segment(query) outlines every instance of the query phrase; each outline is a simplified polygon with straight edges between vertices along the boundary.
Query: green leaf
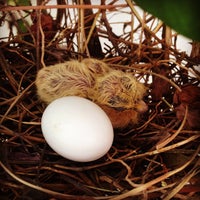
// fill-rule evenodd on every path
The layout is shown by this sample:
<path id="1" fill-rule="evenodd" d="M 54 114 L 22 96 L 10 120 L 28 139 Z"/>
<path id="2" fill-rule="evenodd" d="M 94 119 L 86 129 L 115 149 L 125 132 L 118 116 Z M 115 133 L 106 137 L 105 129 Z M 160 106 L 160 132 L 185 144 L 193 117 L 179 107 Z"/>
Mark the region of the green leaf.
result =
<path id="1" fill-rule="evenodd" d="M 163 21 L 163 22 L 176 31 L 176 32 L 196 41 L 200 41 L 200 33 L 199 12 L 200 14 L 199 5 L 199 1 L 197 0 L 145 0 L 134 0 L 135 3 L 141 8 L 145 11 L 149 12 L 149 13 Z"/>
<path id="2" fill-rule="evenodd" d="M 27 29 L 25 25 L 23 20 L 22 19 L 18 19 L 20 20 L 17 20 L 18 30 L 19 33 L 26 33 L 27 31 Z"/>
<path id="3" fill-rule="evenodd" d="M 30 6 L 31 5 L 30 0 L 8 0 L 8 5 L 17 6 Z"/>

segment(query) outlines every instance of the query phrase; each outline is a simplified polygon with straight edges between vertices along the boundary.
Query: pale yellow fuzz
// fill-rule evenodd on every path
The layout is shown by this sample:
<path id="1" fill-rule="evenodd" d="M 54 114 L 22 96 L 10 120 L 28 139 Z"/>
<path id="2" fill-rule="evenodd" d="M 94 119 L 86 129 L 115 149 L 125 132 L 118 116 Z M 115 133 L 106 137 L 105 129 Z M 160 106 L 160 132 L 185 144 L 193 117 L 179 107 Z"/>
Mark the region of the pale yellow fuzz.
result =
<path id="1" fill-rule="evenodd" d="M 104 75 L 110 71 L 111 71 L 111 68 L 105 63 L 99 60 L 92 58 L 86 58 L 82 60 L 82 63 L 84 63 L 88 69 L 95 77 Z"/>
<path id="2" fill-rule="evenodd" d="M 94 80 L 92 75 L 85 66 L 85 65 L 77 61 L 69 61 L 67 62 L 58 64 L 47 67 L 40 70 L 39 71 L 36 77 L 36 83 L 37 91 L 39 98 L 43 101 L 47 103 L 49 103 L 58 98 L 65 96 L 73 95 L 88 98 L 88 94 L 94 83 Z"/>
<path id="3" fill-rule="evenodd" d="M 129 124 L 136 124 L 138 121 L 138 114 L 147 111 L 147 106 L 142 99 L 146 91 L 145 86 L 137 81 L 135 77 L 130 73 L 126 73 L 122 71 L 112 69 L 105 63 L 96 59 L 86 58 L 81 62 L 74 60 L 50 66 L 39 70 L 36 79 L 37 94 L 42 101 L 48 104 L 58 98 L 66 96 L 80 96 L 91 100 L 96 103 L 106 112 L 112 123 L 114 128 L 121 128 L 125 127 Z"/>
<path id="4" fill-rule="evenodd" d="M 122 108 L 126 109 L 135 108 L 137 104 L 138 101 L 142 99 L 146 90 L 145 86 L 137 81 L 133 76 L 132 74 L 127 73 L 117 70 L 113 70 L 103 76 L 99 77 L 96 79 L 96 83 L 94 87 L 93 100 L 100 104 L 105 105 L 116 108 Z"/>

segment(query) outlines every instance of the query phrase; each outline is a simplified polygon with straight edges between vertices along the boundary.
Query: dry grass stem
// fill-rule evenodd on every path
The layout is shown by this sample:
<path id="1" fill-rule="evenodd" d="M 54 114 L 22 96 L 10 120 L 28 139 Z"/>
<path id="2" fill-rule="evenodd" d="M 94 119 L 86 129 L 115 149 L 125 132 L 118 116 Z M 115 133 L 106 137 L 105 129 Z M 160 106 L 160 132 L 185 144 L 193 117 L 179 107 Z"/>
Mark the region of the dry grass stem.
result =
<path id="1" fill-rule="evenodd" d="M 131 200 L 180 199 L 200 199 L 200 166 L 199 162 L 200 120 L 199 108 L 200 104 L 199 96 L 200 74 L 199 70 L 200 60 L 200 46 L 198 42 L 190 41 L 187 48 L 191 48 L 191 54 L 179 48 L 179 34 L 173 31 L 164 23 L 148 13 L 139 10 L 136 4 L 132 0 L 112 1 L 101 0 L 98 5 L 87 0 L 73 1 L 56 1 L 53 6 L 47 0 L 37 5 L 8 5 L 10 1 L 0 6 L 0 148 L 0 195 L 2 199 L 35 199 L 104 200 Z M 118 74 L 125 74 L 141 83 L 134 88 L 139 92 L 139 86 L 143 85 L 147 89 L 143 99 L 148 106 L 148 110 L 135 118 L 134 122 L 129 123 L 131 117 L 127 114 L 120 118 L 116 118 L 121 111 L 115 108 L 115 119 L 123 122 L 128 119 L 126 126 L 114 129 L 115 138 L 112 146 L 108 153 L 96 161 L 85 163 L 79 163 L 63 158 L 52 150 L 43 137 L 41 127 L 41 117 L 47 105 L 39 99 L 35 81 L 39 70 L 43 68 L 47 70 L 49 66 L 73 60 L 84 61 L 85 58 L 95 58 L 103 62 L 106 67 L 102 73 L 102 81 L 112 70 Z M 129 109 L 140 100 L 133 101 L 132 94 L 127 94 L 132 101 L 131 105 L 124 103 L 122 109 L 124 113 L 135 112 L 136 108 Z M 97 101 L 102 94 L 98 89 Z M 92 78 L 91 84 L 95 85 Z"/>

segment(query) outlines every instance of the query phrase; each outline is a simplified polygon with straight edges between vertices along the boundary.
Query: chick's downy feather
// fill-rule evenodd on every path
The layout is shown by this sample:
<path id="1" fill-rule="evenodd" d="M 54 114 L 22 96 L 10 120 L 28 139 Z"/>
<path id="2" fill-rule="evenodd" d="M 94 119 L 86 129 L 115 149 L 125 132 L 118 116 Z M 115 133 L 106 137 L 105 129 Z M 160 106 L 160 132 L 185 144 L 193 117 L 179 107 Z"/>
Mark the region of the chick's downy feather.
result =
<path id="1" fill-rule="evenodd" d="M 67 62 L 58 64 L 43 68 L 38 72 L 35 83 L 37 88 L 37 92 L 40 99 L 45 102 L 49 103 L 58 98 L 71 95 L 80 96 L 88 99 L 88 95 L 89 91 L 94 83 L 94 81 L 93 77 L 91 73 L 85 66 L 85 65 L 77 61 L 69 61 Z"/>
<path id="2" fill-rule="evenodd" d="M 113 70 L 102 76 L 98 77 L 94 86 L 93 99 L 95 101 L 100 104 L 105 105 L 116 108 L 120 108 L 129 109 L 137 108 L 137 105 L 143 97 L 146 91 L 146 89 L 144 85 L 140 83 L 134 78 L 132 74 L 127 73 L 117 70 Z"/>
<path id="3" fill-rule="evenodd" d="M 61 97 L 74 95 L 83 97 L 91 100 L 96 103 L 106 112 L 112 123 L 114 128 L 121 128 L 125 127 L 129 124 L 134 124 L 138 122 L 138 114 L 147 111 L 147 106 L 142 99 L 146 90 L 145 86 L 137 81 L 135 77 L 131 74 L 110 68 L 107 64 L 99 60 L 87 58 L 80 62 L 73 60 L 43 68 L 39 70 L 36 79 L 37 94 L 41 100 L 48 104 L 54 100 Z"/>

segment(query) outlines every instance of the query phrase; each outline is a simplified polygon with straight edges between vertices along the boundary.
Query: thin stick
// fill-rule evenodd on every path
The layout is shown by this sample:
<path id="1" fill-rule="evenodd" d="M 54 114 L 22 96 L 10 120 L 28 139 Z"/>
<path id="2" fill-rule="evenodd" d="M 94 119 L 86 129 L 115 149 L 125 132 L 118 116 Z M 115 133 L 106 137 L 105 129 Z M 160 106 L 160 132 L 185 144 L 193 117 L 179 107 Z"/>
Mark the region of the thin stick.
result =
<path id="1" fill-rule="evenodd" d="M 166 139 L 162 142 L 156 145 L 156 149 L 160 149 L 167 145 L 169 143 L 180 133 L 184 126 L 187 118 L 188 112 L 188 106 L 186 106 L 185 115 L 184 113 L 184 118 L 179 128 L 178 129 L 173 135 Z"/>
<path id="2" fill-rule="evenodd" d="M 92 8 L 101 9 L 115 9 L 117 7 L 127 7 L 127 4 L 123 4 L 109 5 L 91 5 L 85 4 L 83 5 L 46 5 L 30 6 L 9 6 L 0 8 L 0 11 L 6 11 L 23 10 L 34 10 L 51 9 L 57 9 L 55 8 L 60 9 L 72 8 L 85 9 L 94 9 Z"/>
<path id="3" fill-rule="evenodd" d="M 119 200 L 124 199 L 128 197 L 137 195 L 143 191 L 145 191 L 145 190 L 159 182 L 160 182 L 181 171 L 187 167 L 194 159 L 198 153 L 200 148 L 200 146 L 194 154 L 189 161 L 188 161 L 183 165 L 180 167 L 174 170 L 168 172 L 156 178 L 151 181 L 147 182 L 147 183 L 133 189 L 129 191 L 124 193 L 124 194 L 119 195 L 111 199 L 114 200 Z"/>
<path id="4" fill-rule="evenodd" d="M 59 193 L 45 188 L 35 185 L 22 179 L 18 177 L 14 174 L 0 161 L 0 165 L 12 178 L 21 183 L 31 188 L 33 188 L 40 191 L 50 194 L 54 196 L 67 197 L 71 197 L 73 200 L 74 195 L 71 195 Z"/>

